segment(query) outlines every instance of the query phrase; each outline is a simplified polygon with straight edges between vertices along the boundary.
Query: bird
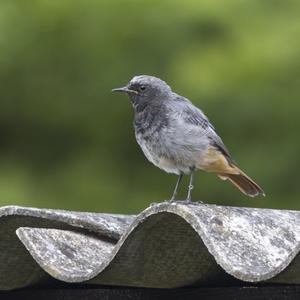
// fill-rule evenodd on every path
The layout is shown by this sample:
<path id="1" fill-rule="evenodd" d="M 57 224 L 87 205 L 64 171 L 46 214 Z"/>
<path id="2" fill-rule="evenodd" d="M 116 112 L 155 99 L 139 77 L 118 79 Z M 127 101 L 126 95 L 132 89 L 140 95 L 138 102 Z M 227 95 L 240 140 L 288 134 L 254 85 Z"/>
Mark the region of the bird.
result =
<path id="1" fill-rule="evenodd" d="M 134 110 L 134 126 L 135 136 L 137 141 L 147 159 L 153 164 L 166 172 L 178 175 L 178 179 L 170 201 L 175 201 L 184 175 L 189 175 L 189 182 L 186 200 L 187 204 L 192 202 L 192 191 L 194 187 L 194 175 L 197 170 L 202 170 L 216 175 L 223 180 L 228 180 L 244 194 L 251 197 L 265 195 L 261 187 L 237 166 L 222 140 L 216 132 L 214 127 L 204 113 L 198 108 L 188 99 L 172 91 L 171 87 L 167 83 L 161 79 L 153 76 L 145 75 L 134 76 L 126 86 L 119 88 L 112 89 L 112 92 L 119 92 L 128 94 Z"/>

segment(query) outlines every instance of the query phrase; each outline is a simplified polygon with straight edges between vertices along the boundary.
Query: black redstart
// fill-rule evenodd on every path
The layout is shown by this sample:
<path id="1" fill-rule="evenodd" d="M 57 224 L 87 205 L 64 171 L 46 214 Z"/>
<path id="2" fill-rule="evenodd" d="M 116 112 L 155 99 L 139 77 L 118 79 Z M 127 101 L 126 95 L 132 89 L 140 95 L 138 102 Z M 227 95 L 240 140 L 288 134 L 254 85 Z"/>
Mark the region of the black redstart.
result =
<path id="1" fill-rule="evenodd" d="M 198 169 L 204 170 L 215 174 L 224 180 L 228 179 L 231 182 L 244 194 L 253 197 L 264 194 L 263 190 L 253 180 L 237 167 L 224 144 L 203 112 L 192 104 L 189 100 L 173 92 L 166 82 L 153 76 L 142 75 L 140 76 L 135 76 L 125 87 L 113 89 L 112 92 L 123 92 L 127 93 L 134 107 L 134 126 L 136 139 L 148 160 L 158 167 L 169 173 L 173 173 L 179 176 L 171 201 L 175 200 L 182 178 L 184 174 L 189 174 L 190 178 L 187 197 L 186 201 L 191 202 L 191 194 L 193 187 L 193 178 L 194 172 Z"/>

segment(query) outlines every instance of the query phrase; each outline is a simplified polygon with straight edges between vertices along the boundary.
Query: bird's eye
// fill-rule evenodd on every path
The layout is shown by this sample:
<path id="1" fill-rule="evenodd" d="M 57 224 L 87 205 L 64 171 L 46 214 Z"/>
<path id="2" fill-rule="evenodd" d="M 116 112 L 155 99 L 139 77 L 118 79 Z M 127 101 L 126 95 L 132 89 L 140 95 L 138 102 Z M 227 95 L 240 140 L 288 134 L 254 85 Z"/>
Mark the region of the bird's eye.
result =
<path id="1" fill-rule="evenodd" d="M 143 91 L 146 89 L 146 86 L 142 85 L 141 87 L 140 85 L 140 90 Z"/>

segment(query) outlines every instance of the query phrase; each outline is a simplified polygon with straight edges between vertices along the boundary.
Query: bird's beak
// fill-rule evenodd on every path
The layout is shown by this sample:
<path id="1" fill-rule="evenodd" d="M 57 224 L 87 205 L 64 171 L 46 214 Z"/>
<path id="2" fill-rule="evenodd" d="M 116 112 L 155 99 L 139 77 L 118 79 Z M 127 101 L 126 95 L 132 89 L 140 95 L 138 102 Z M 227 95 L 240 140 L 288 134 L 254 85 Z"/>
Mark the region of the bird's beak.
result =
<path id="1" fill-rule="evenodd" d="M 138 92 L 134 90 L 129 89 L 126 85 L 125 87 L 117 88 L 112 89 L 112 92 L 120 92 L 131 93 L 138 94 Z"/>

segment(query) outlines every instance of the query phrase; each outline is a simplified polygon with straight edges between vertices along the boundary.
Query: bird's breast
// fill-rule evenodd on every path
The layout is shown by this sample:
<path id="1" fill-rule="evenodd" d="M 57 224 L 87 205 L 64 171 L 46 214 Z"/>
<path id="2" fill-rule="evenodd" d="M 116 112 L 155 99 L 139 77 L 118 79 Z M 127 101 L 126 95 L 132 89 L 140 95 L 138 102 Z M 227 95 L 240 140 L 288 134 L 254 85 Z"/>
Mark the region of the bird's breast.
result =
<path id="1" fill-rule="evenodd" d="M 138 143 L 147 159 L 156 166 L 159 166 L 160 157 L 155 148 L 154 146 L 153 148 L 153 142 L 154 144 L 153 138 L 151 138 L 143 133 L 139 132 L 136 131 L 135 134 L 137 142 Z"/>
<path id="2" fill-rule="evenodd" d="M 134 124 L 136 139 L 147 159 L 155 165 L 167 172 L 177 174 L 182 173 L 189 173 L 191 169 L 195 167 L 202 158 L 207 149 L 209 141 L 207 137 L 192 128 L 176 118 L 169 115 L 163 116 L 160 112 L 156 114 L 140 114 L 136 116 Z"/>

